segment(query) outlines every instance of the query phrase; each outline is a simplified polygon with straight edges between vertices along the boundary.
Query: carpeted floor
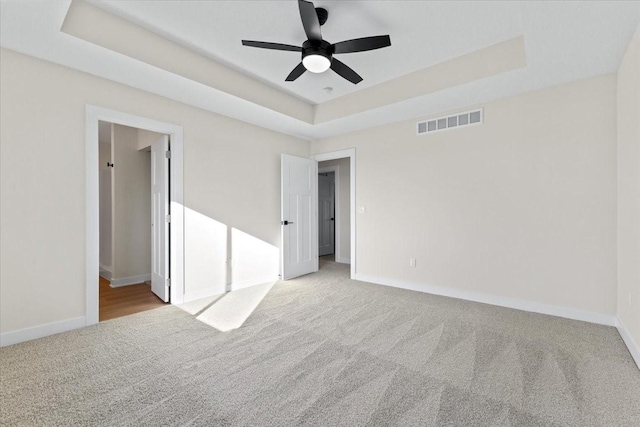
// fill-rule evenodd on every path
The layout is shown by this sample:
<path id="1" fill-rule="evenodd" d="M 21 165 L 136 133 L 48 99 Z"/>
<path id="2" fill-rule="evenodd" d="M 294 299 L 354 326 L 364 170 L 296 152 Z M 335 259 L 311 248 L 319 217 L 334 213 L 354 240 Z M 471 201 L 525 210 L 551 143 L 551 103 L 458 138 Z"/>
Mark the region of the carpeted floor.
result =
<path id="1" fill-rule="evenodd" d="M 275 285 L 242 328 L 222 334 L 179 309 L 169 306 L 102 323 L 93 327 L 0 349 L 0 425 L 223 426 L 286 426 L 290 425 L 347 426 L 527 426 L 550 425 L 575 426 L 640 426 L 640 373 L 615 329 L 596 325 L 348 280 L 348 266 L 326 262 L 319 273 Z"/>

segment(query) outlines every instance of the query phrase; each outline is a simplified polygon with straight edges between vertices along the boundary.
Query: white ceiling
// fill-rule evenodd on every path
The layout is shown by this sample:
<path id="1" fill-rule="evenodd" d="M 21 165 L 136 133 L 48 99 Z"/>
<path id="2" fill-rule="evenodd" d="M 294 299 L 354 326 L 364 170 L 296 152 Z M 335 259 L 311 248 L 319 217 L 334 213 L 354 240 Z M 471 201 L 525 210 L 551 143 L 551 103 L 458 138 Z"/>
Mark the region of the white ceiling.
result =
<path id="1" fill-rule="evenodd" d="M 365 79 L 356 86 L 330 71 L 322 74 L 306 73 L 294 82 L 285 82 L 285 78 L 300 61 L 301 57 L 298 53 L 249 48 L 241 45 L 242 39 L 276 42 L 300 46 L 306 39 L 300 19 L 296 0 L 247 2 L 243 1 L 187 2 L 163 1 L 93 1 L 93 4 L 180 44 L 187 46 L 207 56 L 315 104 L 350 93 L 521 35 L 523 31 L 520 6 L 517 2 L 463 2 L 333 1 L 319 0 L 313 5 L 328 9 L 329 17 L 322 29 L 323 36 L 329 43 L 367 36 L 387 34 L 391 35 L 392 47 L 374 51 L 336 56 L 357 72 Z M 329 96 L 322 89 L 328 86 L 334 89 Z"/>
<path id="2" fill-rule="evenodd" d="M 101 8 L 120 15 L 199 52 L 314 103 L 323 102 L 367 87 L 519 35 L 524 35 L 527 57 L 527 67 L 320 124 L 309 124 L 224 92 L 60 32 L 61 26 L 69 6 L 69 1 L 4 1 L 0 2 L 0 44 L 4 47 L 267 128 L 308 139 L 317 139 L 410 118 L 424 117 L 538 89 L 616 71 L 640 19 L 640 2 L 435 2 L 403 1 L 315 2 L 329 10 L 329 20 L 323 28 L 324 37 L 330 41 L 387 33 L 391 35 L 392 47 L 376 51 L 343 55 L 339 58 L 365 77 L 361 84 L 354 86 L 332 74 L 314 75 L 307 73 L 291 86 L 282 80 L 298 62 L 295 53 L 268 51 L 240 46 L 241 38 L 300 44 L 304 38 L 295 1 L 215 1 L 211 2 L 189 1 L 105 1 L 100 3 Z M 326 86 L 335 87 L 329 98 L 320 90 Z"/>

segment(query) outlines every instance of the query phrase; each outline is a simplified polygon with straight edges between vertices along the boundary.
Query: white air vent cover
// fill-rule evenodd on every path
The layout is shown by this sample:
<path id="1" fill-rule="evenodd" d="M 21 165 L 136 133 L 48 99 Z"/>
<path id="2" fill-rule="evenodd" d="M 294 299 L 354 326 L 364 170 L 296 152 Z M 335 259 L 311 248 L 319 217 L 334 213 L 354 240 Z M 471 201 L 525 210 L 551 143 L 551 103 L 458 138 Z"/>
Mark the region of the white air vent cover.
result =
<path id="1" fill-rule="evenodd" d="M 473 125 L 482 124 L 483 120 L 483 110 L 480 109 L 470 111 L 448 116 L 430 119 L 430 120 L 418 122 L 417 127 L 417 134 L 421 135 L 439 132 L 456 128 L 464 127 Z"/>

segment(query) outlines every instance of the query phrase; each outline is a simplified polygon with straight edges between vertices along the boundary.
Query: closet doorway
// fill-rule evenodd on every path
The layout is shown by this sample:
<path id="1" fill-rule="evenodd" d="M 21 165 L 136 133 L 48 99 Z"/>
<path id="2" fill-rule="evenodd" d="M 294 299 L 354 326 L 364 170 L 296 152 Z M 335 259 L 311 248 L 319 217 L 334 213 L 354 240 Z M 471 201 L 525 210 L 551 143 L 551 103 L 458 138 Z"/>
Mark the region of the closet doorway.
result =
<path id="1" fill-rule="evenodd" d="M 145 130 L 103 121 L 98 123 L 99 131 L 99 288 L 99 320 L 103 321 L 159 307 L 169 300 L 169 205 L 169 136 Z"/>

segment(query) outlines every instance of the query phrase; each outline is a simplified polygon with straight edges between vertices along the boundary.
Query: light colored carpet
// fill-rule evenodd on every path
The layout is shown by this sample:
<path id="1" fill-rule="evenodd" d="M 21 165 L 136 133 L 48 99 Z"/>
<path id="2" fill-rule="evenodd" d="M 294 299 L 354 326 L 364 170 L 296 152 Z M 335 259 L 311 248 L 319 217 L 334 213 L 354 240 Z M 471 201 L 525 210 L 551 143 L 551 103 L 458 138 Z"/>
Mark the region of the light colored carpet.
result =
<path id="1" fill-rule="evenodd" d="M 333 425 L 356 426 L 544 426 L 640 426 L 640 373 L 614 328 L 606 327 L 348 280 L 348 266 L 327 261 L 319 273 L 275 285 L 241 328 L 223 334 L 178 308 L 169 306 L 105 322 L 97 326 L 0 349 L 0 424 L 5 425 L 71 425 L 154 426 L 163 425 L 242 426 Z"/>

